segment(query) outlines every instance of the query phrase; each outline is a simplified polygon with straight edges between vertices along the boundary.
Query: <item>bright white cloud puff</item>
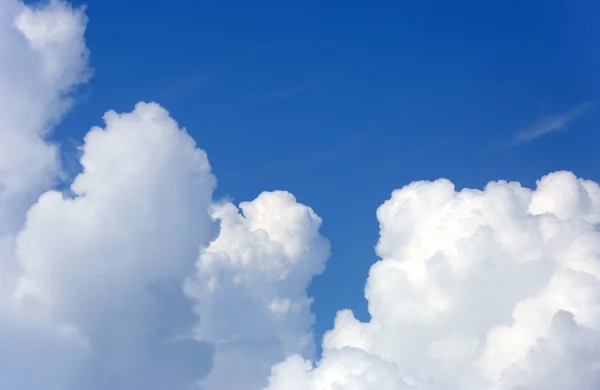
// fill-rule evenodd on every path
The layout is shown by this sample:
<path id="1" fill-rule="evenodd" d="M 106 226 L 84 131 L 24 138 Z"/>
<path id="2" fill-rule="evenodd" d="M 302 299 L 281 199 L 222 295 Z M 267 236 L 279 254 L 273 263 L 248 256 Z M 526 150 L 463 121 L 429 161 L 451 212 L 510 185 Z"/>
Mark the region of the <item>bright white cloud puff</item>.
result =
<path id="1" fill-rule="evenodd" d="M 557 172 L 540 179 L 536 191 L 521 187 L 518 183 L 492 182 L 482 191 L 466 189 L 457 192 L 450 181 L 416 182 L 396 191 L 377 211 L 381 231 L 377 252 L 382 259 L 371 267 L 365 291 L 371 319 L 368 323 L 359 322 L 349 310 L 338 312 L 334 328 L 324 336 L 322 359 L 315 364 L 292 357 L 274 368 L 269 390 L 304 389 L 373 389 L 388 388 L 465 390 L 568 389 L 594 389 L 600 385 L 600 235 L 597 228 L 600 214 L 600 187 L 596 183 L 579 179 L 569 172 Z"/>
<path id="2" fill-rule="evenodd" d="M 516 183 L 492 182 L 482 191 L 465 189 L 457 192 L 449 181 L 417 182 L 398 190 L 376 211 L 381 229 L 377 252 L 381 260 L 372 266 L 365 289 L 371 320 L 363 324 L 348 310 L 339 311 L 333 329 L 324 336 L 322 357 L 317 357 L 312 328 L 311 298 L 305 292 L 313 276 L 322 272 L 330 252 L 329 242 L 319 233 L 321 218 L 286 191 L 265 192 L 252 201 L 237 205 L 212 200 L 216 182 L 206 154 L 160 105 L 140 102 L 130 113 L 106 112 L 103 126 L 91 129 L 83 140 L 81 168 L 67 195 L 50 189 L 61 174 L 58 148 L 44 139 L 72 104 L 72 91 L 91 76 L 84 37 L 86 18 L 83 11 L 56 0 L 41 6 L 26 5 L 16 0 L 0 0 L 0 57 L 12 60 L 0 62 L 0 249 L 0 388 L 27 390 L 184 389 L 297 390 L 443 390 L 598 389 L 600 381 L 600 186 L 563 171 L 542 178 L 534 191 Z"/>

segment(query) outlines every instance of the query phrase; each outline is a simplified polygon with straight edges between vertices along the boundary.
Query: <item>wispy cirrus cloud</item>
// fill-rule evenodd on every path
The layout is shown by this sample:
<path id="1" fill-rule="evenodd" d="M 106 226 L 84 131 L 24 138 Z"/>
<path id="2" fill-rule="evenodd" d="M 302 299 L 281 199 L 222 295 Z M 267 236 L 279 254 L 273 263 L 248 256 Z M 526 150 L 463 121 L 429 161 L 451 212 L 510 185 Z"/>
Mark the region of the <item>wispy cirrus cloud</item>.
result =
<path id="1" fill-rule="evenodd" d="M 530 142 L 548 134 L 568 130 L 568 126 L 573 122 L 589 111 L 596 103 L 584 103 L 564 113 L 556 115 L 551 115 L 541 118 L 534 124 L 518 132 L 512 143 L 514 146 Z"/>

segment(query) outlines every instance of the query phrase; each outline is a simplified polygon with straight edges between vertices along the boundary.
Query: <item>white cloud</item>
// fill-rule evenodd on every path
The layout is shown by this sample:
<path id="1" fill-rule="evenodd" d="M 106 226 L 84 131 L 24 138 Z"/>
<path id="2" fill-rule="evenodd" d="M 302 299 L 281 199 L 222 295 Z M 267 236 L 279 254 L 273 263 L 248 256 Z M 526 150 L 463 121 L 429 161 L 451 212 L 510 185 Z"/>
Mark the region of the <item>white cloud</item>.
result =
<path id="1" fill-rule="evenodd" d="M 551 133 L 567 130 L 568 125 L 586 113 L 589 109 L 593 107 L 593 104 L 587 103 L 578 106 L 567 112 L 557 115 L 550 115 L 539 120 L 531 126 L 520 131 L 514 141 L 515 144 L 520 144 L 532 141 L 536 139 Z"/>
<path id="2" fill-rule="evenodd" d="M 552 318 L 549 336 L 539 340 L 529 352 L 528 357 L 524 362 L 508 370 L 504 382 L 507 390 L 529 389 L 534 390 L 552 390 L 573 389 L 592 390 L 598 388 L 600 375 L 600 340 L 598 332 L 578 325 L 574 319 L 572 313 L 565 311 L 558 311 Z"/>
<path id="3" fill-rule="evenodd" d="M 41 191 L 53 184 L 59 169 L 56 146 L 45 142 L 44 137 L 72 104 L 70 94 L 74 87 L 88 79 L 90 72 L 87 66 L 88 54 L 83 35 L 87 21 L 81 9 L 74 9 L 64 3 L 52 0 L 45 6 L 26 6 L 15 0 L 1 0 L 0 5 L 0 58 L 4 59 L 0 64 L 0 105 L 2 112 L 0 119 L 0 216 L 1 223 L 0 235 L 16 228 L 22 221 L 22 214 Z"/>
<path id="4" fill-rule="evenodd" d="M 270 366 L 293 352 L 311 356 L 314 347 L 310 330 L 313 322 L 306 288 L 312 276 L 320 272 L 329 254 L 329 243 L 317 232 L 322 221 L 310 208 L 299 204 L 291 194 L 284 192 L 262 193 L 255 201 L 240 204 L 243 215 L 230 203 L 211 205 L 215 182 L 205 153 L 196 147 L 191 137 L 157 104 L 139 103 L 130 114 L 106 113 L 104 128 L 94 128 L 86 135 L 81 162 L 84 171 L 71 184 L 71 199 L 56 191 L 45 192 L 28 212 L 24 228 L 17 234 L 15 247 L 7 243 L 4 260 L 14 260 L 14 271 L 2 273 L 10 288 L 4 290 L 6 322 L 0 321 L 0 338 L 14 339 L 15 333 L 24 335 L 10 342 L 23 356 L 0 355 L 13 363 L 0 369 L 0 376 L 9 388 L 36 389 L 41 382 L 48 389 L 181 389 L 191 386 L 212 370 L 202 383 L 205 390 L 243 386 L 259 389 L 266 381 Z M 54 363 L 34 377 L 25 375 L 33 358 Z M 238 369 L 237 364 L 249 367 L 245 372 Z"/>
<path id="5" fill-rule="evenodd" d="M 41 190 L 52 184 L 60 170 L 56 147 L 45 142 L 44 137 L 69 106 L 71 89 L 87 78 L 87 51 L 83 38 L 86 20 L 82 12 L 57 1 L 35 9 L 4 0 L 0 9 L 3 18 L 0 50 L 13 55 L 16 63 L 3 62 L 0 77 L 3 87 L 13 95 L 0 101 L 7 115 L 2 121 L 2 225 L 6 229 L 0 241 L 1 270 L 0 333 L 4 353 L 0 353 L 0 387 L 25 389 L 181 388 L 205 376 L 214 361 L 215 371 L 203 382 L 207 390 L 231 379 L 260 387 L 266 379 L 270 365 L 292 352 L 310 355 L 314 348 L 310 331 L 313 320 L 305 290 L 313 274 L 320 273 L 330 250 L 327 241 L 318 234 L 320 219 L 308 208 L 297 203 L 289 193 L 265 193 L 251 203 L 242 203 L 243 217 L 231 203 L 214 206 L 214 217 L 223 225 L 220 235 L 197 259 L 202 247 L 207 246 L 217 230 L 209 212 L 215 180 L 204 152 L 196 148 L 194 142 L 157 104 L 139 104 L 131 114 L 106 113 L 104 129 L 94 127 L 86 137 L 81 161 L 83 171 L 72 184 L 73 199 L 54 191 L 46 192 L 28 212 L 24 229 L 19 230 L 27 209 Z M 211 295 L 197 295 L 195 305 L 202 320 L 196 334 L 191 333 L 195 318 L 192 302 L 183 295 L 182 282 L 192 274 L 198 259 L 197 273 L 186 283 L 190 296 L 202 292 L 204 282 L 211 280 Z M 255 365 L 243 375 L 232 371 L 230 361 L 252 361 Z M 33 367 L 40 367 L 33 376 L 28 374 Z M 258 360 L 255 346 L 262 351 Z"/>
<path id="6" fill-rule="evenodd" d="M 329 244 L 319 233 L 321 218 L 286 192 L 262 193 L 255 201 L 242 203 L 239 210 L 231 203 L 212 204 L 212 194 L 216 183 L 206 155 L 159 104 L 139 103 L 131 113 L 106 112 L 104 128 L 94 128 L 86 135 L 81 158 L 82 172 L 74 180 L 68 197 L 56 191 L 44 192 L 61 172 L 56 147 L 43 139 L 71 105 L 70 92 L 89 75 L 84 37 L 86 19 L 82 11 L 55 0 L 44 6 L 25 6 L 17 1 L 0 1 L 0 51 L 15 60 L 1 63 L 0 81 L 5 93 L 0 105 L 7 114 L 0 123 L 2 138 L 0 166 L 2 188 L 0 254 L 0 388 L 65 390 L 72 389 L 184 389 L 203 378 L 202 387 L 207 390 L 233 385 L 260 389 L 266 382 L 270 366 L 293 352 L 312 358 L 314 346 L 311 328 L 314 320 L 306 290 L 312 276 L 322 271 L 329 252 Z M 248 367 L 243 373 L 232 363 Z"/>
<path id="7" fill-rule="evenodd" d="M 323 357 L 316 368 L 313 363 L 298 356 L 293 356 L 273 368 L 273 375 L 267 390 L 276 390 L 280 389 L 295 390 L 329 389 L 334 390 L 362 390 L 366 389 L 389 390 L 412 390 L 416 389 L 409 378 L 392 362 L 386 362 L 379 357 L 357 348 L 345 347 L 347 348 L 326 350 Z"/>
<path id="8" fill-rule="evenodd" d="M 597 229 L 600 209 L 600 187 L 595 183 L 579 179 L 569 172 L 557 172 L 539 180 L 536 191 L 523 188 L 518 183 L 492 182 L 482 191 L 465 189 L 457 193 L 450 181 L 416 182 L 396 191 L 377 211 L 382 233 L 376 250 L 381 260 L 372 266 L 365 291 L 372 320 L 364 324 L 357 320 L 351 311 L 339 311 L 334 328 L 323 338 L 324 355 L 315 367 L 292 357 L 274 369 L 269 390 L 293 390 L 296 383 L 303 383 L 303 389 L 361 389 L 398 388 L 476 390 L 597 388 L 600 384 L 600 233 Z M 362 377 L 373 370 L 389 376 L 387 383 L 380 377 L 370 380 Z M 367 361 L 376 367 L 364 368 Z"/>
<path id="9" fill-rule="evenodd" d="M 198 274 L 187 282 L 186 289 L 195 300 L 200 321 L 196 337 L 216 344 L 215 364 L 212 373 L 203 382 L 206 390 L 219 389 L 259 389 L 265 384 L 271 365 L 294 353 L 312 356 L 314 348 L 311 330 L 314 318 L 310 310 L 311 301 L 305 292 L 313 275 L 320 273 L 329 254 L 329 242 L 318 233 L 322 221 L 311 209 L 298 203 L 290 193 L 280 191 L 262 194 L 253 201 L 241 203 L 239 210 L 230 203 L 216 205 L 212 216 L 220 222 L 221 230 L 219 236 L 203 251 L 197 264 Z"/>
<path id="10" fill-rule="evenodd" d="M 29 211 L 24 228 L 17 235 L 15 251 L 18 271 L 14 276 L 14 288 L 9 297 L 18 314 L 38 318 L 43 332 L 61 333 L 65 344 L 52 361 L 66 372 L 59 378 L 45 378 L 46 388 L 69 389 L 182 388 L 184 384 L 192 383 L 207 371 L 211 358 L 210 348 L 194 341 L 188 331 L 195 321 L 191 305 L 181 292 L 181 282 L 192 272 L 200 246 L 208 244 L 212 235 L 212 222 L 208 213 L 215 181 L 205 154 L 185 132 L 181 131 L 165 110 L 155 104 L 138 104 L 132 113 L 120 115 L 109 111 L 105 116 L 106 128 L 93 128 L 86 137 L 81 162 L 84 169 L 71 186 L 74 198 L 65 198 L 60 192 L 46 192 Z M 7 383 L 22 389 L 34 389 L 39 376 L 32 377 L 12 370 L 0 374 Z M 39 345 L 24 341 L 17 349 L 39 354 Z"/>
<path id="11" fill-rule="evenodd" d="M 106 113 L 106 128 L 94 128 L 86 135 L 81 162 L 83 170 L 71 187 L 73 199 L 54 191 L 46 192 L 29 211 L 24 229 L 17 235 L 13 304 L 41 320 L 43 328 L 35 333 L 52 331 L 65 339 L 53 348 L 71 347 L 53 359 L 60 366 L 47 374 L 63 376 L 43 380 L 59 389 L 130 389 L 182 389 L 212 373 L 201 382 L 205 390 L 225 388 L 259 388 L 264 385 L 271 365 L 294 352 L 310 356 L 313 351 L 311 301 L 305 293 L 312 276 L 320 272 L 329 254 L 329 243 L 317 232 L 322 221 L 310 208 L 299 204 L 291 194 L 284 192 L 262 193 L 255 201 L 240 204 L 243 215 L 230 203 L 210 205 L 215 182 L 206 156 L 160 105 L 140 103 L 128 114 Z M 9 384 L 19 383 L 21 389 L 36 389 L 35 382 L 18 382 L 27 366 L 24 359 L 22 371 L 0 372 Z M 194 330 L 193 304 L 201 320 Z M 22 350 L 38 347 L 25 342 L 14 347 Z M 220 233 L 211 243 L 217 228 L 212 218 L 220 223 Z M 193 301 L 184 296 L 183 283 L 190 274 L 185 289 Z"/>
<path id="12" fill-rule="evenodd" d="M 0 140 L 0 235 L 0 388 L 46 388 L 52 390 L 69 375 L 68 368 L 76 366 L 84 344 L 70 328 L 58 323 L 48 324 L 43 314 L 29 309 L 15 300 L 12 295 L 19 269 L 14 252 L 16 231 L 23 223 L 26 211 L 40 193 L 53 183 L 60 171 L 56 146 L 44 142 L 44 137 L 71 105 L 70 93 L 75 86 L 87 80 L 89 73 L 87 66 L 87 50 L 82 36 L 87 22 L 82 11 L 56 1 L 37 7 L 25 6 L 22 2 L 14 0 L 1 0 L 0 5 L 0 66 Z"/>

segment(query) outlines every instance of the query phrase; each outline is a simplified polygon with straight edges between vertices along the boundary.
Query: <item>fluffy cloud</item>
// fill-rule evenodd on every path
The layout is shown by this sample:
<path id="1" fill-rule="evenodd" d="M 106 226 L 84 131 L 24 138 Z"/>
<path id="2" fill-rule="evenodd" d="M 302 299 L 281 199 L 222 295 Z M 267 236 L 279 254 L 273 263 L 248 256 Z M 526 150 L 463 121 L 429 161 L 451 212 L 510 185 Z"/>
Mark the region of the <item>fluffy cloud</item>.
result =
<path id="1" fill-rule="evenodd" d="M 305 291 L 312 275 L 321 271 L 329 252 L 329 244 L 318 232 L 321 221 L 311 209 L 297 203 L 294 197 L 286 192 L 263 193 L 254 201 L 241 204 L 242 216 L 231 203 L 211 205 L 215 180 L 206 156 L 160 105 L 139 103 L 131 114 L 106 113 L 104 128 L 94 128 L 86 135 L 81 162 L 84 171 L 74 179 L 69 197 L 55 191 L 46 192 L 28 212 L 24 228 L 18 233 L 14 253 L 17 266 L 8 301 L 26 325 L 37 318 L 40 328 L 24 331 L 23 337 L 40 337 L 34 344 L 18 339 L 14 347 L 24 355 L 14 363 L 23 365 L 0 374 L 7 386 L 33 390 L 40 383 L 51 389 L 130 389 L 182 389 L 192 385 L 214 368 L 202 386 L 207 390 L 235 384 L 260 388 L 265 382 L 270 365 L 292 353 L 311 354 L 312 346 L 310 302 Z M 33 377 L 24 375 L 33 357 L 52 359 L 56 366 Z M 252 369 L 243 374 L 231 362 L 252 362 Z M 194 332 L 195 318 L 191 297 L 201 320 Z M 4 337 L 13 337 L 17 324 L 3 332 Z M 190 297 L 183 295 L 183 281 L 192 274 L 184 286 Z"/>
<path id="2" fill-rule="evenodd" d="M 0 388 L 65 390 L 72 389 L 174 389 L 197 388 L 199 379 L 204 390 L 249 386 L 257 389 L 265 385 L 271 365 L 295 352 L 309 357 L 314 351 L 311 327 L 314 320 L 305 290 L 313 275 L 320 273 L 329 254 L 329 244 L 319 233 L 321 218 L 286 192 L 262 193 L 255 201 L 242 203 L 239 209 L 229 202 L 213 204 L 212 195 L 216 182 L 205 152 L 197 148 L 192 138 L 157 103 L 139 103 L 131 113 L 106 112 L 103 126 L 90 129 L 82 145 L 81 172 L 74 180 L 67 194 L 46 190 L 61 175 L 57 149 L 44 138 L 70 106 L 73 89 L 89 76 L 84 35 L 86 19 L 83 13 L 55 0 L 44 6 L 26 6 L 16 1 L 1 1 L 0 52 L 11 53 L 16 62 L 0 63 L 0 83 L 6 93 L 0 103 L 5 115 L 0 123 L 3 142 L 0 146 L 0 227 Z M 242 373 L 239 364 L 248 368 Z"/>
<path id="3" fill-rule="evenodd" d="M 275 367 L 268 390 L 316 389 L 369 389 L 391 388 L 491 390 L 597 388 L 600 384 L 600 234 L 597 230 L 600 210 L 600 187 L 594 182 L 578 179 L 570 172 L 558 172 L 540 179 L 535 190 L 524 188 L 517 183 L 492 182 L 482 191 L 466 189 L 457 192 L 449 181 L 415 182 L 397 191 L 376 211 L 382 233 L 376 249 L 381 260 L 372 266 L 365 291 L 371 319 L 368 323 L 359 322 L 349 310 L 338 312 L 334 328 L 324 336 L 322 359 L 314 365 L 293 357 Z"/>
<path id="4" fill-rule="evenodd" d="M 210 349 L 194 341 L 188 330 L 195 320 L 181 289 L 181 281 L 192 272 L 200 247 L 210 241 L 213 223 L 208 213 L 215 181 L 204 152 L 196 148 L 192 139 L 178 127 L 165 110 L 154 104 L 139 104 L 132 113 L 119 115 L 111 111 L 105 115 L 106 128 L 93 128 L 86 137 L 81 162 L 83 170 L 71 186 L 73 196 L 67 197 L 56 191 L 46 192 L 28 212 L 24 228 L 18 233 L 14 247 L 16 271 L 10 283 L 12 287 L 7 293 L 7 305 L 15 314 L 9 321 L 35 322 L 37 329 L 22 329 L 24 340 L 16 340 L 15 349 L 25 356 L 14 363 L 22 365 L 21 369 L 2 372 L 0 376 L 9 388 L 35 389 L 38 383 L 45 383 L 44 388 L 68 389 L 183 388 L 183 384 L 192 383 L 208 369 L 211 360 Z M 23 375 L 30 366 L 26 358 L 35 357 L 51 360 L 58 368 L 31 375 Z M 26 336 L 41 339 L 37 342 L 27 342 Z M 48 340 L 47 332 L 58 335 Z M 13 336 L 7 330 L 5 337 Z"/>
<path id="5" fill-rule="evenodd" d="M 32 7 L 15 0 L 0 0 L 0 58 L 4 59 L 0 64 L 0 105 L 2 112 L 0 119 L 0 218 L 0 236 L 14 229 L 22 223 L 23 213 L 39 193 L 53 184 L 59 171 L 57 147 L 44 141 L 44 137 L 72 104 L 71 94 L 75 86 L 84 82 L 89 78 L 88 53 L 83 36 L 87 21 L 81 9 L 73 9 L 64 3 L 52 0 L 45 6 Z"/>
<path id="6" fill-rule="evenodd" d="M 285 361 L 273 367 L 268 390 L 275 389 L 298 390 L 314 389 L 325 390 L 363 390 L 367 389 L 390 390 L 409 390 L 414 389 L 411 384 L 411 379 L 392 362 L 388 362 L 375 355 L 367 353 L 363 349 L 348 347 L 337 349 L 326 349 L 318 367 L 314 367 L 311 361 L 302 359 L 299 355 L 292 356 Z"/>
<path id="7" fill-rule="evenodd" d="M 54 183 L 60 172 L 57 147 L 46 142 L 44 138 L 70 106 L 72 101 L 70 94 L 75 86 L 86 81 L 89 76 L 87 65 L 88 52 L 82 36 L 87 22 L 82 11 L 55 1 L 39 7 L 32 7 L 15 0 L 1 0 L 0 5 L 0 73 L 0 140 L 0 235 L 0 384 L 1 388 L 43 388 L 54 389 L 53 385 L 69 375 L 67 367 L 76 367 L 83 343 L 67 324 L 49 324 L 42 313 L 27 310 L 13 296 L 19 269 L 15 254 L 15 234 L 24 222 L 26 211 L 40 193 Z M 39 375 L 32 375 L 32 366 Z M 66 359 L 53 359 L 61 355 Z"/>
<path id="8" fill-rule="evenodd" d="M 230 203 L 215 205 L 213 215 L 221 224 L 220 234 L 202 253 L 197 264 L 198 272 L 186 285 L 187 292 L 195 298 L 196 308 L 201 320 L 196 332 L 197 338 L 216 344 L 215 364 L 210 376 L 202 382 L 206 389 L 259 389 L 265 384 L 271 365 L 294 353 L 310 356 L 314 353 L 313 337 L 310 331 L 314 318 L 310 311 L 311 300 L 306 296 L 306 289 L 313 275 L 320 273 L 329 254 L 329 243 L 319 232 L 321 220 L 310 208 L 297 203 L 295 198 L 287 192 L 262 193 L 255 201 L 242 203 L 239 210 Z"/>

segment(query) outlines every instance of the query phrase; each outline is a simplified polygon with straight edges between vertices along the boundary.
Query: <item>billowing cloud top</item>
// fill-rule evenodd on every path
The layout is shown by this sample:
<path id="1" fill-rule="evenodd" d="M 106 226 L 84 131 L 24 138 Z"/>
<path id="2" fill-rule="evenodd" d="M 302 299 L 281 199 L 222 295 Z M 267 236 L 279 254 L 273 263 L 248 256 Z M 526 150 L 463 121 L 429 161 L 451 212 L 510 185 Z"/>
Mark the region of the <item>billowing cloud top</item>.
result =
<path id="1" fill-rule="evenodd" d="M 164 108 L 154 103 L 138 103 L 130 113 L 106 112 L 103 126 L 92 128 L 83 140 L 81 169 L 66 194 L 51 189 L 61 173 L 57 147 L 44 138 L 71 106 L 73 89 L 89 79 L 88 52 L 84 38 L 86 22 L 84 11 L 55 0 L 41 6 L 26 5 L 16 0 L 0 0 L 0 55 L 11 60 L 0 62 L 0 229 L 0 388 L 27 390 L 184 389 L 297 390 L 437 390 L 598 389 L 600 381 L 600 186 L 563 171 L 544 176 L 533 191 L 516 183 L 492 182 L 483 190 L 456 190 L 450 181 L 416 182 L 397 190 L 376 212 L 381 229 L 377 252 L 381 259 L 370 270 L 365 292 L 371 319 L 361 323 L 350 310 L 339 311 L 333 328 L 324 336 L 322 356 L 317 357 L 312 328 L 311 298 L 305 292 L 313 276 L 322 273 L 331 248 L 319 231 L 321 220 L 313 210 L 285 191 L 265 192 L 252 201 L 237 204 L 212 200 L 216 181 L 206 154 Z"/>
<path id="2" fill-rule="evenodd" d="M 413 183 L 397 191 L 376 211 L 382 233 L 376 250 L 381 260 L 372 266 L 365 291 L 371 319 L 368 323 L 359 322 L 349 310 L 338 312 L 334 328 L 323 338 L 324 355 L 316 366 L 295 356 L 275 367 L 268 390 L 315 389 L 490 389 L 591 389 L 600 386 L 600 235 L 597 230 L 600 213 L 600 187 L 596 183 L 579 179 L 569 172 L 558 172 L 540 179 L 535 191 L 521 187 L 518 183 L 492 182 L 482 191 L 465 189 L 457 193 L 448 180 Z"/>

